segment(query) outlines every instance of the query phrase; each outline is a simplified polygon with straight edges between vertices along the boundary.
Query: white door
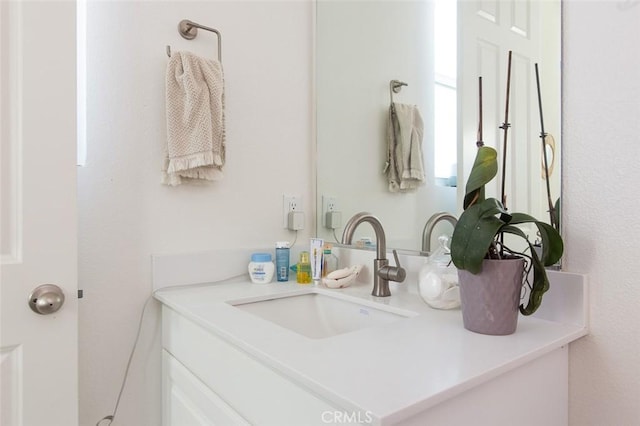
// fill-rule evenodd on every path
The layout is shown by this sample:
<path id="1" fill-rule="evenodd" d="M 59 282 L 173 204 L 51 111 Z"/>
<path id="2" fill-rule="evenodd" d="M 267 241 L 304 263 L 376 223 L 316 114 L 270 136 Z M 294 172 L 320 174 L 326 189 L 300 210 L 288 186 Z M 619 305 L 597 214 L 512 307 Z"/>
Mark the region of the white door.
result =
<path id="1" fill-rule="evenodd" d="M 0 426 L 72 426 L 78 424 L 77 363 L 77 274 L 76 191 L 76 30 L 75 3 L 71 1 L 54 2 L 0 1 L 1 84 L 1 175 L 0 198 L 1 240 L 0 311 Z M 58 311 L 48 315 L 36 314 L 28 305 L 29 294 L 38 286 L 51 283 L 60 287 L 66 299 Z"/>
<path id="2" fill-rule="evenodd" d="M 558 141 L 559 112 L 559 2 L 528 0 L 480 0 L 459 2 L 460 49 L 459 56 L 459 100 L 461 107 L 461 135 L 459 155 L 459 195 L 464 195 L 464 186 L 475 157 L 478 122 L 478 77 L 483 76 L 483 139 L 486 145 L 497 148 L 501 173 L 502 159 L 503 131 L 499 128 L 505 121 L 505 100 L 508 51 L 512 51 L 509 121 L 510 125 L 507 146 L 507 170 L 505 190 L 507 208 L 512 211 L 527 212 L 542 220 L 549 221 L 544 182 L 541 176 L 541 151 L 540 126 L 534 64 L 539 63 L 542 75 L 541 82 L 543 89 L 555 89 L 554 96 L 543 96 L 543 102 L 548 100 L 545 110 L 545 132 L 552 132 Z M 487 187 L 487 196 L 500 198 L 500 174 Z M 554 43 L 550 31 L 558 38 Z"/>

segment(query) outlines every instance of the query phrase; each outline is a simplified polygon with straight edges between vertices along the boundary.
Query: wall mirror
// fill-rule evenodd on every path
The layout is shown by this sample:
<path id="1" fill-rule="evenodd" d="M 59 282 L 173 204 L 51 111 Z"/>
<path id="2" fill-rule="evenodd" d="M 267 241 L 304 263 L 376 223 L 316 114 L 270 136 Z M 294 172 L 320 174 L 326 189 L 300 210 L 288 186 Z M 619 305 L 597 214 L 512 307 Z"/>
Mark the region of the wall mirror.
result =
<path id="1" fill-rule="evenodd" d="M 423 248 L 422 235 L 426 221 L 436 212 L 448 212 L 459 217 L 465 181 L 475 156 L 478 124 L 478 76 L 483 76 L 483 141 L 501 154 L 504 131 L 499 128 L 505 121 L 505 99 L 508 50 L 512 51 L 506 187 L 507 207 L 513 211 L 529 212 L 539 219 L 549 221 L 546 181 L 540 171 L 543 160 L 539 109 L 534 64 L 538 63 L 545 132 L 553 137 L 553 145 L 546 148 L 553 162 L 549 183 L 551 198 L 556 201 L 560 196 L 561 133 L 560 100 L 560 0 L 488 0 L 354 1 L 318 0 L 316 14 L 317 180 L 317 235 L 328 241 L 339 241 L 346 221 L 355 213 L 368 210 L 379 218 L 385 229 L 388 247 L 419 251 Z M 391 98 L 397 103 L 415 106 L 410 127 L 414 130 L 420 127 L 414 111 L 421 116 L 424 183 L 410 192 L 390 192 L 387 175 L 383 171 L 388 158 L 387 131 Z M 356 237 L 366 244 L 375 238 L 369 226 L 361 226 Z M 432 241 L 436 244 L 438 235 L 452 232 L 451 224 L 443 223 L 436 227 Z M 326 211 L 333 209 L 340 212 L 341 219 L 328 225 Z M 392 79 L 407 83 L 396 93 L 389 90 Z M 487 190 L 489 196 L 499 195 L 498 178 Z"/>

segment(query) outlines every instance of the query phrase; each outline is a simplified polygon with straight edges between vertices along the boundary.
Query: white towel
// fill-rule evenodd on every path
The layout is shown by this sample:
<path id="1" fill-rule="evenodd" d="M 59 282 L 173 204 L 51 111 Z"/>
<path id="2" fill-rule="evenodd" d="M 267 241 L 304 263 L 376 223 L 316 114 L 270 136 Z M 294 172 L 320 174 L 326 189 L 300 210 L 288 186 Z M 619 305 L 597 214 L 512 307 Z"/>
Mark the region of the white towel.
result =
<path id="1" fill-rule="evenodd" d="M 223 67 L 219 61 L 202 58 L 188 52 L 174 52 L 168 62 L 166 73 L 166 102 L 167 136 L 166 157 L 164 162 L 162 183 L 173 186 L 181 184 L 184 178 L 191 179 L 220 180 L 223 175 L 222 170 L 225 160 L 224 91 Z"/>
<path id="2" fill-rule="evenodd" d="M 388 140 L 388 157 L 385 168 L 388 178 L 389 192 L 406 192 L 415 190 L 425 182 L 424 166 L 422 148 L 424 125 L 418 109 L 415 105 L 394 103 L 390 105 L 387 136 Z"/>

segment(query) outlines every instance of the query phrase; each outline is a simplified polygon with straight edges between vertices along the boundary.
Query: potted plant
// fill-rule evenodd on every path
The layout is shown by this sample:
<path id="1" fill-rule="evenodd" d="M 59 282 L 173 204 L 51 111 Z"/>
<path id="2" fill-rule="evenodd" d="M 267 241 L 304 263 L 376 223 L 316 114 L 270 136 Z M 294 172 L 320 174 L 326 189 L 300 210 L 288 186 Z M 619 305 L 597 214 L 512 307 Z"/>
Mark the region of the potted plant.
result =
<path id="1" fill-rule="evenodd" d="M 563 254 L 563 242 L 561 236 L 553 226 L 524 213 L 509 212 L 499 199 L 485 197 L 485 185 L 496 176 L 498 167 L 496 150 L 483 144 L 480 129 L 477 154 L 465 188 L 464 209 L 454 229 L 451 242 L 451 258 L 458 270 L 464 326 L 469 330 L 485 334 L 502 335 L 515 333 L 518 311 L 524 315 L 532 315 L 542 303 L 543 294 L 550 288 L 545 266 L 555 265 Z M 528 236 L 518 225 L 535 223 L 542 248 L 539 255 Z M 518 250 L 508 247 L 504 236 L 516 236 L 525 241 L 526 250 Z M 525 300 L 521 301 L 522 288 L 527 284 L 528 290 Z M 509 244 L 513 245 L 511 237 Z"/>

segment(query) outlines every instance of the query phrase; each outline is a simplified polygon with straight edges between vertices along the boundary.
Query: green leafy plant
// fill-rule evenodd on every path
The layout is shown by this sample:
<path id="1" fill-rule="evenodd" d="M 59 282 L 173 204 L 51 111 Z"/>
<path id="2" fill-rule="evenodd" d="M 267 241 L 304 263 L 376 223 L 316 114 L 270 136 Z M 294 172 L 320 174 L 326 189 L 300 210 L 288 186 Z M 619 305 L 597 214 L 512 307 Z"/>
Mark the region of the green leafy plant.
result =
<path id="1" fill-rule="evenodd" d="M 528 259 L 528 266 L 523 278 L 523 285 L 529 284 L 529 299 L 518 308 L 523 315 L 532 315 L 542 303 L 543 294 L 550 288 L 545 266 L 555 265 L 563 254 L 563 242 L 561 236 L 554 227 L 527 214 L 509 212 L 500 200 L 493 198 L 485 198 L 485 185 L 496 176 L 498 168 L 496 150 L 483 145 L 479 147 L 465 190 L 464 210 L 455 227 L 451 242 L 451 258 L 456 267 L 476 274 L 481 272 L 483 259 L 497 259 L 521 256 Z M 532 223 L 536 225 L 542 248 L 540 256 L 536 251 L 533 244 L 523 230 L 517 225 Z M 528 243 L 527 253 L 512 250 L 503 243 L 505 234 L 514 235 L 523 239 Z M 533 269 L 532 280 L 528 279 L 531 268 Z"/>

